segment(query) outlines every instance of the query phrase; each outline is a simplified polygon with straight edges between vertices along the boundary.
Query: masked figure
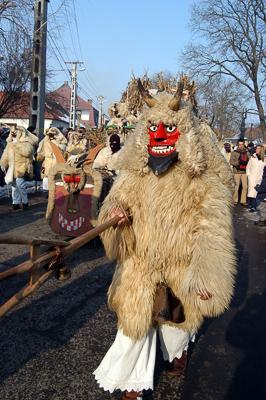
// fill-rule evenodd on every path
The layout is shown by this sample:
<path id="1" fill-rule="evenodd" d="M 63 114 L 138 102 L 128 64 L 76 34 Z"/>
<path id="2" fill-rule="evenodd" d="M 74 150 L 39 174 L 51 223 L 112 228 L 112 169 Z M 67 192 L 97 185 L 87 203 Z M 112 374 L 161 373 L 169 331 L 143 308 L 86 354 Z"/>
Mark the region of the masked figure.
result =
<path id="1" fill-rule="evenodd" d="M 52 147 L 51 148 L 51 143 L 54 143 L 58 147 L 59 151 L 63 153 L 66 150 L 67 140 L 58 128 L 53 127 L 46 130 L 44 139 L 41 141 L 37 150 L 37 160 L 42 162 L 42 170 L 43 186 L 46 191 L 48 188 L 48 176 L 50 172 L 56 164 L 57 162 L 56 156 Z"/>
<path id="2" fill-rule="evenodd" d="M 107 142 L 107 144 L 98 154 L 94 161 L 93 165 L 93 169 L 106 169 L 110 171 L 114 170 L 113 165 L 114 163 L 115 165 L 115 161 L 119 156 L 119 152 L 121 148 L 120 141 L 120 136 L 116 133 L 112 133 L 114 134 L 111 134 Z"/>
<path id="3" fill-rule="evenodd" d="M 5 179 L 5 183 L 12 183 L 12 202 L 14 210 L 18 210 L 21 204 L 25 211 L 28 207 L 28 198 L 25 180 L 33 180 L 33 166 L 34 148 L 38 143 L 38 138 L 22 127 L 19 126 L 10 133 L 7 139 L 7 145 L 5 149 L 0 162 L 1 166 L 6 172 Z"/>
<path id="4" fill-rule="evenodd" d="M 232 192 L 232 175 L 229 167 L 208 132 L 207 127 L 201 124 L 187 101 L 182 105 L 184 82 L 181 78 L 175 97 L 163 92 L 153 97 L 139 84 L 139 88 L 148 107 L 144 109 L 134 133 L 126 143 L 117 160 L 116 168 L 120 171 L 109 194 L 106 198 L 99 214 L 99 223 L 103 223 L 111 217 L 117 215 L 121 218 L 117 226 L 104 232 L 102 238 L 107 256 L 118 263 L 108 294 L 109 307 L 116 312 L 118 320 L 118 331 L 115 341 L 94 374 L 100 386 L 111 392 L 117 389 L 124 391 L 122 399 L 141 398 L 143 389 L 152 389 L 156 350 L 157 330 L 159 335 L 164 358 L 172 363 L 169 374 L 179 375 L 186 364 L 186 351 L 189 343 L 202 324 L 204 317 L 212 317 L 222 314 L 229 305 L 232 296 L 235 270 L 235 261 L 231 214 Z"/>
<path id="5" fill-rule="evenodd" d="M 69 139 L 66 151 L 67 152 L 69 157 L 73 156 L 80 154 L 86 153 L 88 149 L 88 142 L 86 136 L 86 132 L 84 132 L 82 128 L 80 130 L 72 132 L 69 135 Z"/>

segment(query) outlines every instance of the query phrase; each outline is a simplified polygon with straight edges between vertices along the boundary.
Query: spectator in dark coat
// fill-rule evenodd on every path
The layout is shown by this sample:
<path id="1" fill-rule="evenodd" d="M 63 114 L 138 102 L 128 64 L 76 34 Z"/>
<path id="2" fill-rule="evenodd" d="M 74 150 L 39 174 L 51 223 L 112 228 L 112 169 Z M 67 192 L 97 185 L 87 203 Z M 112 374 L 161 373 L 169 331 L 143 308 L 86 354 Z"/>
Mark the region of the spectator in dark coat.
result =
<path id="1" fill-rule="evenodd" d="M 240 182 L 242 184 L 242 188 L 240 202 L 243 205 L 247 205 L 247 182 L 246 167 L 250 158 L 250 154 L 245 147 L 244 140 L 240 139 L 237 147 L 231 154 L 230 159 L 230 163 L 233 167 L 233 171 L 235 180 L 235 189 L 233 197 L 235 206 L 238 202 Z"/>

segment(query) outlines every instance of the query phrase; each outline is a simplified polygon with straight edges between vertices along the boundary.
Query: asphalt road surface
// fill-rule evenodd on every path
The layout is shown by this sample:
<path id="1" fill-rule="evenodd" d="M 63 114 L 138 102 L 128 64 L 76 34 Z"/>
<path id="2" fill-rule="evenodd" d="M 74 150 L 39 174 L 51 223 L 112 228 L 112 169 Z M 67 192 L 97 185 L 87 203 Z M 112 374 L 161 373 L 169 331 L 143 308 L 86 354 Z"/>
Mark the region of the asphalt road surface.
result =
<path id="1" fill-rule="evenodd" d="M 107 260 L 99 240 L 95 240 L 72 255 L 67 261 L 73 273 L 71 279 L 63 283 L 53 278 L 47 282 L 33 295 L 22 302 L 0 321 L 0 400 L 98 400 L 119 399 L 119 393 L 110 394 L 101 390 L 94 380 L 92 373 L 114 340 L 116 329 L 115 315 L 108 310 L 106 303 L 106 294 L 115 266 Z M 185 377 L 178 379 L 170 379 L 163 373 L 164 365 L 159 349 L 158 352 L 154 394 L 147 393 L 146 399 L 163 400 L 266 400 L 266 272 L 266 228 L 254 226 L 254 221 L 247 211 L 239 206 L 235 210 L 235 231 L 238 253 L 238 271 L 235 294 L 229 311 L 219 318 L 206 320 L 190 352 L 190 359 Z M 31 195 L 31 209 L 27 211 L 10 212 L 7 199 L 0 199 L 0 231 L 31 237 L 59 237 L 51 232 L 44 219 L 46 199 L 39 195 Z M 0 270 L 4 270 L 27 259 L 27 250 L 26 246 L 0 245 Z M 0 282 L 0 299 L 1 303 L 26 284 L 27 276 L 19 276 Z"/>

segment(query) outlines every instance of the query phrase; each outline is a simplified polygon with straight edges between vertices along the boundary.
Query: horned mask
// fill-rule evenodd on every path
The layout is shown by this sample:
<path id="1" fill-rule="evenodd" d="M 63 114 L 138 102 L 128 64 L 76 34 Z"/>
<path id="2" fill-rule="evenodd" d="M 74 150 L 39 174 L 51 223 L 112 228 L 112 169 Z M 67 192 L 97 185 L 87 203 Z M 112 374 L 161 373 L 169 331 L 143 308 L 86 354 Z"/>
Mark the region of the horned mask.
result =
<path id="1" fill-rule="evenodd" d="M 159 175 L 167 171 L 171 165 L 178 160 L 178 154 L 175 145 L 179 139 L 181 134 L 176 125 L 162 119 L 163 120 L 155 121 L 150 120 L 147 126 L 149 138 L 148 149 L 149 157 L 148 164 L 155 174 Z M 176 93 L 171 99 L 168 104 L 169 110 L 176 112 L 180 107 L 184 85 L 182 80 L 180 80 Z M 143 86 L 140 80 L 138 80 L 138 88 L 146 104 L 151 108 L 158 106 L 158 101 L 150 95 L 150 94 Z"/>

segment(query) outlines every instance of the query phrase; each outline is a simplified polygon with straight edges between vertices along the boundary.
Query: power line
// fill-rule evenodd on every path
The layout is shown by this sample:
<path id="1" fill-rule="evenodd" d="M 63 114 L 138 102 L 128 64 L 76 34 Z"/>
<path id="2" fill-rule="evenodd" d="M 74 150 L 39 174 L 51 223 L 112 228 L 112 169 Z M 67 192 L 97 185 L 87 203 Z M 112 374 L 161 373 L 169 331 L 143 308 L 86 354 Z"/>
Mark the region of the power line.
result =
<path id="1" fill-rule="evenodd" d="M 49 33 L 48 31 L 48 41 L 51 47 L 51 49 L 53 52 L 56 58 L 59 63 L 60 66 L 66 75 L 69 80 L 69 70 L 67 69 L 66 68 L 62 63 L 57 54 L 53 46 L 52 42 L 54 43 L 55 47 L 57 47 L 52 37 Z M 67 72 L 68 70 L 68 74 Z"/>
<path id="2" fill-rule="evenodd" d="M 65 4 L 67 0 L 63 0 L 61 4 L 54 13 L 54 11 L 53 11 L 51 3 L 50 5 L 52 12 L 52 14 L 48 14 L 48 18 L 49 17 L 56 15 Z"/>
<path id="3" fill-rule="evenodd" d="M 72 0 L 73 7 L 74 11 L 74 20 L 76 29 L 78 44 L 81 57 L 82 55 L 82 51 L 80 42 L 79 31 L 77 20 L 76 9 L 74 0 Z"/>
<path id="4" fill-rule="evenodd" d="M 75 2 L 76 1 L 72 0 L 74 19 L 76 31 L 77 40 L 81 58 L 84 59 L 82 50 L 80 42 L 80 38 L 78 25 L 77 20 L 77 15 L 76 11 Z M 100 91 L 96 84 L 94 83 L 92 78 L 90 76 L 86 68 L 85 74 L 86 74 L 88 81 L 88 82 L 95 93 L 96 97 Z"/>
<path id="5" fill-rule="evenodd" d="M 59 59 L 59 55 L 60 56 L 64 64 L 65 64 L 64 58 L 60 50 L 54 40 L 52 36 L 51 37 L 50 33 L 48 39 L 54 54 L 55 54 L 56 58 L 58 61 L 62 69 L 65 73 L 67 77 L 69 79 L 70 71 L 63 66 L 61 60 Z M 86 96 L 93 99 L 96 103 L 97 102 L 94 97 L 94 96 L 91 95 L 91 92 L 89 95 L 86 91 Z M 54 48 L 54 47 L 55 46 L 56 47 L 58 54 L 56 52 Z M 54 45 L 54 46 L 53 46 L 51 42 L 52 41 Z M 88 90 L 89 93 L 92 90 Z M 79 89 L 81 88 L 79 84 Z M 84 82 L 83 85 L 84 86 L 85 86 Z M 67 73 L 68 71 L 69 75 Z"/>
<path id="6" fill-rule="evenodd" d="M 51 15 L 52 16 L 55 23 L 55 28 L 57 28 L 58 29 L 60 25 L 59 26 L 55 17 L 55 15 L 58 11 L 64 4 L 66 0 L 64 0 L 61 5 L 57 10 L 56 12 L 53 12 L 53 8 L 51 2 L 50 5 L 51 9 L 53 13 L 49 15 Z M 62 57 L 63 59 L 67 58 L 67 59 L 71 58 L 69 56 L 63 40 L 62 41 L 62 37 L 60 41 L 60 42 L 63 48 L 63 50 L 66 55 L 66 57 Z M 58 38 L 58 37 L 54 35 L 53 38 L 57 40 Z M 50 32 L 51 34 L 51 31 Z"/>
<path id="7" fill-rule="evenodd" d="M 66 4 L 64 5 L 65 11 L 66 20 L 70 33 L 70 37 L 72 44 L 73 48 L 73 52 L 76 58 L 78 59 L 79 57 L 76 51 L 76 47 L 74 41 L 74 36 L 71 24 L 70 25 L 70 21 L 67 6 L 66 8 Z"/>
<path id="8" fill-rule="evenodd" d="M 98 103 L 97 99 L 93 96 L 90 95 L 84 88 L 79 85 L 78 85 L 80 92 L 81 92 L 88 98 L 92 100 L 93 100 L 94 104 L 98 104 Z"/>
<path id="9" fill-rule="evenodd" d="M 74 17 L 72 20 L 74 19 L 75 25 L 76 35 L 74 35 L 71 23 L 67 6 L 66 1 L 63 1 L 58 8 L 55 13 L 51 7 L 52 11 L 51 17 L 53 17 L 56 27 L 59 27 L 55 18 L 55 14 L 60 10 L 58 9 L 64 8 L 65 12 L 65 17 L 69 30 L 71 38 L 70 37 L 73 48 L 73 52 L 76 56 L 78 47 L 80 54 L 82 60 L 83 57 L 80 40 L 76 9 L 74 1 L 72 0 L 73 12 Z M 82 82 L 83 90 L 79 84 L 79 89 L 85 93 L 87 97 L 91 98 L 97 105 L 98 101 L 96 99 L 100 90 L 95 85 L 88 72 L 85 68 L 85 74 L 78 79 Z M 68 52 L 62 39 L 60 43 L 63 48 L 64 57 L 57 43 L 58 38 L 52 35 L 49 29 L 49 42 L 56 57 L 61 67 L 64 71 L 68 78 L 67 72 L 70 74 L 70 72 L 68 69 L 66 73 L 65 67 L 62 65 L 65 59 L 69 59 Z M 75 45 L 74 38 L 76 37 L 77 42 L 78 46 Z M 51 40 L 54 44 L 52 46 Z M 59 56 L 62 60 L 60 62 Z M 86 84 L 84 80 L 84 79 L 86 79 Z"/>

